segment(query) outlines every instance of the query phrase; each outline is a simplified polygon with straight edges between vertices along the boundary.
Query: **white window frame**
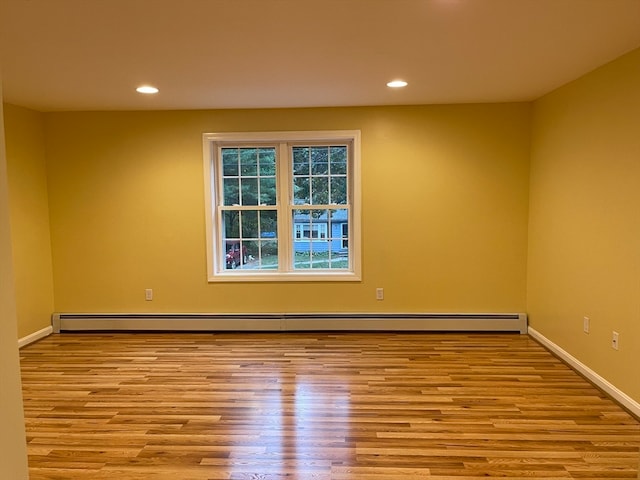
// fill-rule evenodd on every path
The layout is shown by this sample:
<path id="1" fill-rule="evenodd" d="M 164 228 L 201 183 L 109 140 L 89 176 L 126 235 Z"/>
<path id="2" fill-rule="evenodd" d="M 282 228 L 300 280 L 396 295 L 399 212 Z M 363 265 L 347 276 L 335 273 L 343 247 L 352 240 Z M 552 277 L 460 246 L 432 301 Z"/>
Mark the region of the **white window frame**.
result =
<path id="1" fill-rule="evenodd" d="M 203 133 L 203 158 L 205 189 L 206 239 L 207 255 L 207 273 L 209 282 L 261 282 L 294 281 L 361 281 L 361 167 L 360 130 L 341 130 L 336 131 L 260 132 Z M 291 191 L 293 168 L 289 158 L 290 145 L 314 144 L 321 145 L 325 143 L 330 144 L 340 143 L 349 145 L 348 176 L 349 269 L 292 269 L 287 270 L 281 267 L 273 270 L 225 269 L 223 244 L 218 204 L 217 165 L 217 152 L 221 146 L 276 145 L 278 150 L 277 180 L 278 198 L 278 230 L 279 258 L 292 258 L 292 249 L 296 240 L 290 210 L 292 204 Z"/>

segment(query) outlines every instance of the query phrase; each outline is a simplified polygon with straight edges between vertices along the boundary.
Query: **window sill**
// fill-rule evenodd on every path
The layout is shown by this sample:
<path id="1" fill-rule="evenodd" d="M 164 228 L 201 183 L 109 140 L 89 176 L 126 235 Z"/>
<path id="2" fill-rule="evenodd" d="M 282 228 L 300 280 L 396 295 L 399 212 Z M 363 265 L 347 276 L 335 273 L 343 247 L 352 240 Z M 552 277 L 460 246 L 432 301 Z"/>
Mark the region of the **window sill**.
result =
<path id="1" fill-rule="evenodd" d="M 239 271 L 236 270 L 217 273 L 207 279 L 209 283 L 228 282 L 331 282 L 352 282 L 361 281 L 361 275 L 349 271 L 333 272 L 324 271 L 315 273 L 301 272 L 277 272 L 269 273 L 249 274 L 244 271 Z"/>

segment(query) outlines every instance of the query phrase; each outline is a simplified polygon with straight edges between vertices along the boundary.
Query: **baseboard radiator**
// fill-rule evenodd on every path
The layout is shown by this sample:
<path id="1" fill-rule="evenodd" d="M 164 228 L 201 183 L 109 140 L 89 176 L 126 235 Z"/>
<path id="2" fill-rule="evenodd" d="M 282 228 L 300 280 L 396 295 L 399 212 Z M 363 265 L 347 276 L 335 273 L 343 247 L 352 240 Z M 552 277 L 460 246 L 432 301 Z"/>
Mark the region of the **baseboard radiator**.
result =
<path id="1" fill-rule="evenodd" d="M 465 331 L 513 332 L 527 333 L 527 315 L 523 313 L 488 313 L 484 314 L 448 313 L 411 313 L 407 314 L 371 313 L 273 314 L 208 314 L 194 313 L 172 314 L 122 313 L 102 314 L 57 313 L 52 316 L 52 325 L 54 333 L 65 331 L 270 331 Z"/>

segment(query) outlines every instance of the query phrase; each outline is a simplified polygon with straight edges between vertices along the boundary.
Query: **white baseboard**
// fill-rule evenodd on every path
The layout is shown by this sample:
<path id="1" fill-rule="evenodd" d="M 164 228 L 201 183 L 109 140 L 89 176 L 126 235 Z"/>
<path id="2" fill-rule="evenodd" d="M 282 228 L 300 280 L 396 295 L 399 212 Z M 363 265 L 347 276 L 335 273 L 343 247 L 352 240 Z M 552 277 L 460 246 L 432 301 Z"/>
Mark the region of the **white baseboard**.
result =
<path id="1" fill-rule="evenodd" d="M 638 418 L 640 418 L 640 403 L 629 396 L 592 370 L 570 354 L 544 336 L 529 325 L 528 330 L 529 335 L 539 342 L 546 348 L 552 352 L 602 390 L 622 405 Z"/>
<path id="2" fill-rule="evenodd" d="M 43 338 L 47 337 L 53 333 L 53 329 L 51 325 L 38 331 L 26 336 L 19 339 L 18 342 L 18 347 L 21 348 Z"/>

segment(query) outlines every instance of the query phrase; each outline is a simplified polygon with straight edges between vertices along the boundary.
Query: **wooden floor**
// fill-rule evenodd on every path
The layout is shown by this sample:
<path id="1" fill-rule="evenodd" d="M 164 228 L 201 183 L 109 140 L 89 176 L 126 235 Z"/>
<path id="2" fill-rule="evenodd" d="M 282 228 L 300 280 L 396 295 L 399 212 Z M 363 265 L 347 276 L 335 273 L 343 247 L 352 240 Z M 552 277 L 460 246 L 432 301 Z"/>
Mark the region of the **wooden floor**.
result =
<path id="1" fill-rule="evenodd" d="M 527 336 L 513 334 L 326 334 L 258 334 L 147 333 L 141 334 L 56 334 L 21 350 L 31 480 L 130 479 L 392 480 L 417 479 L 462 480 L 492 477 L 562 479 L 636 479 L 640 428 L 635 419 Z"/>

